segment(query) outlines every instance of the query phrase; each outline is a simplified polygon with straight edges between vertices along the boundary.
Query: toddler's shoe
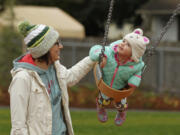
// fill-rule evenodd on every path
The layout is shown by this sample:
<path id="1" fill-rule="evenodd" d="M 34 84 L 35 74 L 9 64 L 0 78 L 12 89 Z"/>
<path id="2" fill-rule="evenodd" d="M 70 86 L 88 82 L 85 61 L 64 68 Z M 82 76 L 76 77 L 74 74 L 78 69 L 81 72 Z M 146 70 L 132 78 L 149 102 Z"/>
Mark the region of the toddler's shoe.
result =
<path id="1" fill-rule="evenodd" d="M 105 108 L 98 103 L 98 99 L 97 97 L 96 102 L 97 112 L 98 120 L 103 123 L 107 121 L 108 119 L 108 118 Z"/>
<path id="2" fill-rule="evenodd" d="M 126 111 L 118 111 L 115 118 L 115 123 L 117 126 L 121 126 L 124 122 L 126 118 Z"/>

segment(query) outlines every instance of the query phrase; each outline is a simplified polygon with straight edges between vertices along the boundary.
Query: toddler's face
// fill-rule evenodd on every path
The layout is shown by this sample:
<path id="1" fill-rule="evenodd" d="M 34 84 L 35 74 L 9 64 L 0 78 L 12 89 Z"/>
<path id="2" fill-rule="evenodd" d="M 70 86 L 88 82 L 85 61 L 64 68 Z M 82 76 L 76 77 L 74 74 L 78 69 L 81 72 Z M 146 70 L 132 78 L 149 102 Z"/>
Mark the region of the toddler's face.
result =
<path id="1" fill-rule="evenodd" d="M 124 39 L 123 42 L 118 45 L 118 50 L 117 50 L 120 56 L 123 56 L 129 58 L 132 56 L 132 49 L 130 45 L 127 41 L 127 40 Z"/>

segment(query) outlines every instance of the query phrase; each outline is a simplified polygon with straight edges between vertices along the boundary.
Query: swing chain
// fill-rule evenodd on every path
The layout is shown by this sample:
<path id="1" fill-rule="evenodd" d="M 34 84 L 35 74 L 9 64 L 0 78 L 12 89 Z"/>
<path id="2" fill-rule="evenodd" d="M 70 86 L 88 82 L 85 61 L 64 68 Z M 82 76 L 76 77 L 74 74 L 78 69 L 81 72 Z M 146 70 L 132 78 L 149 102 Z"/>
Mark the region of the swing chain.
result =
<path id="1" fill-rule="evenodd" d="M 178 14 L 180 10 L 180 2 L 175 10 L 174 10 L 172 15 L 166 25 L 163 29 L 161 33 L 159 39 L 158 37 L 158 41 L 157 39 L 154 45 L 155 46 L 159 45 L 160 42 L 164 35 L 172 24 L 174 22 L 175 18 Z M 155 48 L 154 47 L 154 49 L 155 49 Z"/>
<path id="2" fill-rule="evenodd" d="M 155 54 L 155 47 L 153 46 L 149 48 L 145 53 L 146 56 L 149 57 L 150 57 Z"/>
<path id="3" fill-rule="evenodd" d="M 114 4 L 114 0 L 111 0 L 110 3 L 109 11 L 108 12 L 107 21 L 105 27 L 105 31 L 102 46 L 103 44 L 102 50 L 101 48 L 101 52 L 99 56 L 99 64 L 102 62 L 103 58 L 105 55 L 104 53 L 105 49 L 105 45 L 107 44 L 107 40 L 108 36 L 109 28 L 111 21 L 113 9 Z M 104 74 L 102 69 L 100 68 L 102 75 L 103 77 L 103 73 Z"/>
<path id="4" fill-rule="evenodd" d="M 104 36 L 103 43 L 103 49 L 101 51 L 104 55 L 105 47 L 106 43 L 107 45 L 107 40 L 108 36 L 109 28 L 111 22 L 112 14 L 113 10 L 114 0 L 111 0 L 108 14 L 107 18 L 107 22 L 106 23 Z"/>
<path id="5" fill-rule="evenodd" d="M 155 50 L 155 49 L 159 44 L 165 34 L 174 21 L 176 16 L 179 14 L 180 8 L 180 2 L 175 10 L 174 10 L 172 15 L 167 23 L 164 27 L 159 37 L 149 49 L 148 51 L 147 49 L 146 56 L 146 62 L 144 63 L 146 63 L 143 69 L 143 73 L 144 72 L 146 68 L 149 61 L 149 56 L 150 58 L 153 54 L 154 56 Z"/>

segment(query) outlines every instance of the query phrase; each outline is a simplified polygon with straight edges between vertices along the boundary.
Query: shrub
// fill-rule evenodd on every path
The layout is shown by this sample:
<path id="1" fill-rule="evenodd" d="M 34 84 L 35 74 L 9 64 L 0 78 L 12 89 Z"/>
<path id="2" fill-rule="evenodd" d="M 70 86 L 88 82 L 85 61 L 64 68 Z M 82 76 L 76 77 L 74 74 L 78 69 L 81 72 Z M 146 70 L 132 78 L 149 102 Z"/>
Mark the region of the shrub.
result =
<path id="1" fill-rule="evenodd" d="M 13 59 L 14 59 L 19 55 L 21 54 L 21 48 L 22 44 L 21 40 L 22 41 L 20 36 L 15 30 L 10 27 L 3 27 L 0 32 L 0 66 L 1 64 L 0 69 L 0 88 L 3 90 L 7 90 L 9 84 L 11 79 L 10 71 L 13 66 L 12 63 Z"/>
<path id="2" fill-rule="evenodd" d="M 171 96 L 170 94 L 164 93 L 155 93 L 151 91 L 146 91 L 138 90 L 138 89 L 129 97 L 128 98 L 128 103 L 129 109 L 143 109 L 162 110 L 180 110 L 180 99 L 179 97 Z M 74 87 L 70 88 L 69 87 L 70 106 L 73 107 L 91 108 L 95 108 L 96 104 L 95 102 L 98 94 L 98 91 L 94 84 L 89 84 L 83 83 L 85 84 L 79 84 Z M 107 108 L 114 108 L 112 104 Z"/>

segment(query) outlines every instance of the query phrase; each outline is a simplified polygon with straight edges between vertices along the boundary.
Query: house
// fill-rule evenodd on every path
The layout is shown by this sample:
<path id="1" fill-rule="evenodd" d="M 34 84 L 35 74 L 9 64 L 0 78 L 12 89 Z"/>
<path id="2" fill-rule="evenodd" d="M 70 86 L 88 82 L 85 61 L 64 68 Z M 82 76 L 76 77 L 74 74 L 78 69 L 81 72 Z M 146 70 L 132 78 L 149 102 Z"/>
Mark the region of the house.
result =
<path id="1" fill-rule="evenodd" d="M 56 7 L 51 7 L 33 6 L 14 6 L 13 10 L 15 15 L 14 24 L 16 27 L 17 29 L 17 25 L 22 21 L 27 20 L 31 23 L 34 24 L 45 24 L 53 27 L 59 32 L 61 37 L 64 38 L 81 39 L 85 38 L 85 30 L 84 26 L 68 14 L 62 10 Z M 10 23 L 10 10 L 7 9 L 0 14 L 0 27 L 2 26 L 9 25 Z"/>
<path id="2" fill-rule="evenodd" d="M 180 5 L 180 1 L 178 0 L 149 0 L 149 2 L 148 2 L 140 8 L 137 12 L 137 14 L 140 14 L 143 20 L 143 28 L 152 39 L 157 39 L 160 35 L 161 31 L 162 31 L 164 26 L 166 25 L 172 14 L 175 9 L 176 9 L 179 3 L 179 7 Z M 162 40 L 163 41 L 173 42 L 177 42 L 180 41 L 180 15 L 177 15 L 172 25 L 168 30 L 164 36 Z M 180 10 L 180 6 L 179 9 Z M 178 12 L 180 13 L 180 11 Z"/>

